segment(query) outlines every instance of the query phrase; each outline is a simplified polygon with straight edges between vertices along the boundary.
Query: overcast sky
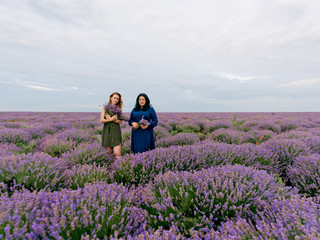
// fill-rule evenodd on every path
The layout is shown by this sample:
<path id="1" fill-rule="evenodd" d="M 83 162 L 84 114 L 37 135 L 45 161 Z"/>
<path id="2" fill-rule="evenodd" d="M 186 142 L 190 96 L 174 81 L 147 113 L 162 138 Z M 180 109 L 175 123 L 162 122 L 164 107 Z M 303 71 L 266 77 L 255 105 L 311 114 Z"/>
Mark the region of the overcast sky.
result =
<path id="1" fill-rule="evenodd" d="M 19 0 L 0 0 L 0 111 L 79 111 L 84 112 L 99 111 L 111 92 L 118 91 L 123 95 L 124 111 L 131 111 L 138 93 L 144 92 L 148 95 L 156 111 L 163 112 L 266 112 L 320 111 L 320 0 L 223 0 L 164 0 L 160 1 L 140 0 Z"/>

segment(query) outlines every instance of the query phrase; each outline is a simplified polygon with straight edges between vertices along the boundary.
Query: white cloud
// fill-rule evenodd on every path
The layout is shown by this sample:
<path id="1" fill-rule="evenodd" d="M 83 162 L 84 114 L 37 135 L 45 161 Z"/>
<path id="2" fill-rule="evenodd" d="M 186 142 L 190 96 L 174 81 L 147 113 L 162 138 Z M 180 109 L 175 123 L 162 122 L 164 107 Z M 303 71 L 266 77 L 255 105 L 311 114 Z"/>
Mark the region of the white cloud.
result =
<path id="1" fill-rule="evenodd" d="M 86 104 L 65 104 L 61 105 L 54 105 L 53 108 L 58 109 L 66 109 L 70 108 L 75 109 L 101 109 L 102 105 Z"/>
<path id="2" fill-rule="evenodd" d="M 237 80 L 241 82 L 244 82 L 252 80 L 258 78 L 255 76 L 243 76 L 237 75 L 230 73 L 221 73 L 217 75 L 219 76 L 219 77 L 231 80 Z"/>
<path id="3" fill-rule="evenodd" d="M 71 90 L 72 91 L 76 91 L 80 89 L 78 87 L 74 87 L 62 86 L 61 85 L 52 87 L 53 84 L 47 84 L 36 82 L 31 82 L 15 80 L 11 82 L 7 81 L 0 81 L 0 83 L 22 87 L 30 88 L 35 90 L 46 91 L 57 91 L 59 92 Z"/>
<path id="4" fill-rule="evenodd" d="M 30 88 L 37 90 L 48 91 L 59 91 L 59 89 L 50 88 L 46 87 L 33 85 L 27 84 L 23 85 L 22 86 Z"/>
<path id="5" fill-rule="evenodd" d="M 320 78 L 318 79 L 308 79 L 296 81 L 278 85 L 278 86 L 283 87 L 317 87 L 315 86 L 320 87 Z"/>

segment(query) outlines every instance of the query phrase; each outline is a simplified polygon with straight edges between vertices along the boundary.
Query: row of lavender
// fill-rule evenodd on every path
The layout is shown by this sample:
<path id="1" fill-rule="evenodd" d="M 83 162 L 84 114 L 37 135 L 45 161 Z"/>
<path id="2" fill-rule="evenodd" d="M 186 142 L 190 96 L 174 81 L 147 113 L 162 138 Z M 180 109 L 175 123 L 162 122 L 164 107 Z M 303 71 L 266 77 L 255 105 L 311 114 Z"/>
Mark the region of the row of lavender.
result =
<path id="1" fill-rule="evenodd" d="M 86 113 L 2 113 L 0 120 L 0 180 L 1 201 L 0 236 L 7 239 L 28 238 L 89 239 L 127 236 L 133 238 L 195 238 L 221 239 L 230 238 L 241 239 L 246 238 L 289 239 L 297 235 L 309 239 L 319 237 L 320 141 L 320 128 L 319 113 L 298 114 L 294 113 L 259 114 L 201 113 L 159 114 L 159 125 L 155 130 L 157 146 L 167 147 L 141 154 L 125 154 L 121 160 L 115 161 L 100 145 L 101 126 L 98 121 L 98 114 Z M 130 129 L 125 123 L 122 127 L 124 152 L 128 152 L 130 145 Z"/>

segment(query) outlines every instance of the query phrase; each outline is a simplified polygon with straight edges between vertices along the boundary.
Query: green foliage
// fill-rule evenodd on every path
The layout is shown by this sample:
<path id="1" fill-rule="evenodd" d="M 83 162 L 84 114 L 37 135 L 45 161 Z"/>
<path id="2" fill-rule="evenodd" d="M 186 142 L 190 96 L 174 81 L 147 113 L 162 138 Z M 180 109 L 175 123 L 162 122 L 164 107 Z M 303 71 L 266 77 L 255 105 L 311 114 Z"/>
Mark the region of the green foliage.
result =
<path id="1" fill-rule="evenodd" d="M 59 157 L 64 153 L 70 152 L 70 151 L 74 149 L 75 145 L 76 144 L 70 141 L 66 141 L 60 140 L 62 141 L 47 144 L 44 148 L 43 151 L 43 152 L 48 154 L 52 156 L 53 157 Z"/>
<path id="2" fill-rule="evenodd" d="M 23 153 L 27 154 L 28 153 L 33 153 L 35 148 L 36 148 L 37 144 L 36 146 L 36 141 L 32 140 L 34 141 L 32 141 L 27 144 L 23 143 L 24 144 L 18 144 L 18 145 L 21 149 Z"/>
<path id="3" fill-rule="evenodd" d="M 104 182 L 109 183 L 111 182 L 110 177 L 110 171 L 108 171 L 107 166 L 99 166 L 95 164 L 91 165 L 78 165 L 69 170 L 67 174 L 68 176 L 68 186 L 70 189 L 74 189 L 83 188 L 87 183 L 91 183 Z"/>
<path id="4" fill-rule="evenodd" d="M 62 185 L 64 181 L 63 172 L 56 169 L 55 164 L 49 164 L 43 161 L 39 161 L 34 159 L 30 161 L 14 161 L 10 163 L 10 167 L 0 169 L 0 181 L 7 185 L 7 189 L 9 192 L 23 188 L 31 190 L 39 190 L 43 189 L 54 190 L 58 190 Z M 14 171 L 11 170 L 14 169 Z"/>
<path id="5" fill-rule="evenodd" d="M 130 162 L 128 161 L 122 161 L 116 169 L 114 173 L 113 174 L 113 180 L 118 183 L 122 183 L 126 185 L 131 185 L 134 180 L 134 177 L 130 175 L 131 169 Z"/>
<path id="6" fill-rule="evenodd" d="M 122 134 L 122 143 L 124 143 L 126 141 L 130 140 L 131 136 L 131 133 L 130 132 L 126 132 Z"/>

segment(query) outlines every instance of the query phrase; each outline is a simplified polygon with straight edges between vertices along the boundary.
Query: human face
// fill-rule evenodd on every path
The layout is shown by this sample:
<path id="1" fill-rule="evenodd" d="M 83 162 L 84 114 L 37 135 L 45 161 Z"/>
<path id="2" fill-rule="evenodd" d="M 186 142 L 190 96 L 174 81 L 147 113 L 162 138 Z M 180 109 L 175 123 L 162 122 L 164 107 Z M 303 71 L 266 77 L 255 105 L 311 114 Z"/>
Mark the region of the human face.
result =
<path id="1" fill-rule="evenodd" d="M 139 100 L 139 104 L 142 108 L 146 103 L 146 100 L 144 96 L 140 96 L 138 102 Z"/>
<path id="2" fill-rule="evenodd" d="M 115 105 L 118 103 L 120 98 L 119 95 L 115 94 L 111 97 L 111 102 L 114 106 Z"/>

